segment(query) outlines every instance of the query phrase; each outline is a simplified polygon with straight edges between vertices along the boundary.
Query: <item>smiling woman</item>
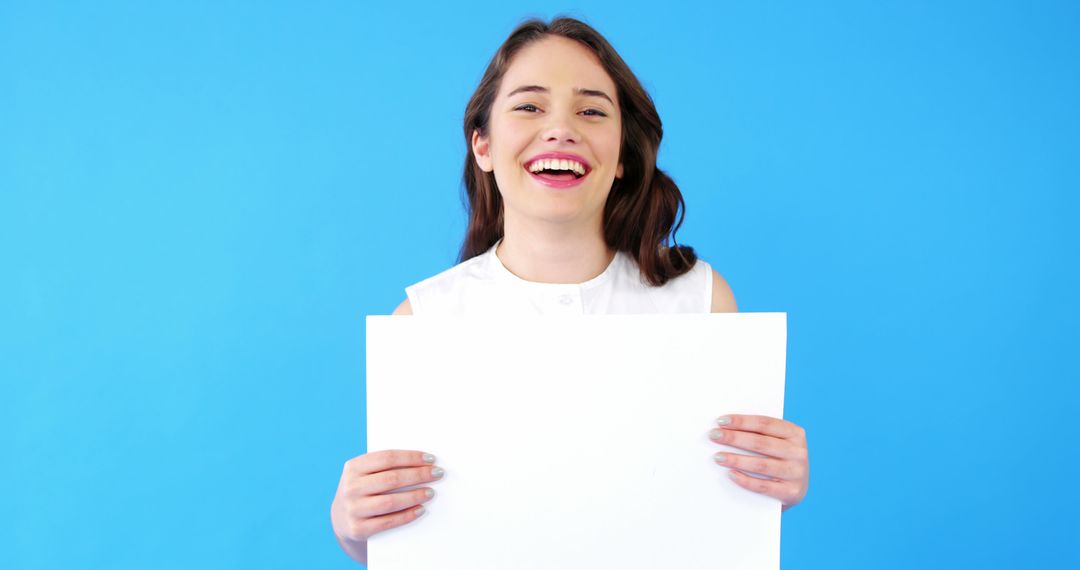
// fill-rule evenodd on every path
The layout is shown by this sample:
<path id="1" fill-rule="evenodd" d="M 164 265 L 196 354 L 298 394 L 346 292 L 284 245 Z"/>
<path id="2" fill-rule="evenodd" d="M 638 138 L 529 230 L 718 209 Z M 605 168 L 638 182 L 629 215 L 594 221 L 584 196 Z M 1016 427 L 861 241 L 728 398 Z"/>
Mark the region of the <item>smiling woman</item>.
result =
<path id="1" fill-rule="evenodd" d="M 482 83 L 466 113 L 466 123 L 472 127 L 468 140 L 472 156 L 468 166 L 481 182 L 470 193 L 470 200 L 498 200 L 495 210 L 502 210 L 502 220 L 473 220 L 471 224 L 493 229 L 507 235 L 546 233 L 554 225 L 575 226 L 594 234 L 593 241 L 598 243 L 596 230 L 601 228 L 604 207 L 615 180 L 623 176 L 620 154 L 622 123 L 619 106 L 608 93 L 617 93 L 616 85 L 600 64 L 595 54 L 577 41 L 561 36 L 550 36 L 525 45 L 514 55 L 513 62 L 505 71 L 490 107 L 482 103 L 495 83 Z M 554 174 L 553 169 L 570 169 L 570 160 L 586 169 L 586 176 L 577 179 L 571 174 Z M 536 161 L 548 158 L 539 165 L 550 172 L 544 176 L 531 173 Z M 473 246 L 482 250 L 490 248 L 494 241 L 483 241 Z M 512 248 L 516 241 L 512 236 L 503 247 Z M 498 191 L 492 192 L 491 175 Z M 490 211 L 474 208 L 474 212 Z"/>
<path id="2" fill-rule="evenodd" d="M 517 27 L 496 53 L 465 110 L 464 129 L 467 148 L 463 180 L 469 204 L 469 222 L 457 265 L 409 287 L 395 315 L 481 315 L 701 313 L 738 311 L 727 282 L 688 246 L 672 244 L 685 210 L 680 188 L 655 164 L 663 127 L 649 94 L 608 42 L 589 25 L 571 18 L 556 18 L 549 24 L 533 19 Z M 424 512 L 420 505 L 435 495 L 430 487 L 395 493 L 396 489 L 437 481 L 442 474 L 432 454 L 409 450 L 381 450 L 354 457 L 346 463 L 331 510 L 332 524 L 341 546 L 356 560 L 366 562 L 366 540 L 376 533 L 411 522 Z M 806 435 L 798 425 L 776 418 L 730 414 L 720 417 L 710 433 L 712 440 L 762 455 L 716 454 L 716 463 L 727 468 L 735 484 L 778 499 L 787 508 L 801 501 L 809 484 Z"/>

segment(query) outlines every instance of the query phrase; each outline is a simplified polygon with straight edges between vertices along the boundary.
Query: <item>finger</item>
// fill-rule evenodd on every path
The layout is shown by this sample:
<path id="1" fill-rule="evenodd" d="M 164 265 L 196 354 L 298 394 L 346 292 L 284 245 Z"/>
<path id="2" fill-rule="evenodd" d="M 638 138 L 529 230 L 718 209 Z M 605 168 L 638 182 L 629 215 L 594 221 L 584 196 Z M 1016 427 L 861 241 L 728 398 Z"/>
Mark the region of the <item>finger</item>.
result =
<path id="1" fill-rule="evenodd" d="M 805 461 L 807 457 L 806 448 L 786 440 L 754 433 L 733 430 L 715 429 L 710 432 L 709 437 L 714 441 L 734 447 L 759 453 L 767 456 Z"/>
<path id="2" fill-rule="evenodd" d="M 435 460 L 434 455 L 418 451 L 408 450 L 383 450 L 367 453 L 353 458 L 346 462 L 345 470 L 355 475 L 365 475 L 401 467 L 413 467 L 433 464 Z"/>
<path id="3" fill-rule="evenodd" d="M 377 533 L 409 523 L 415 520 L 426 512 L 426 508 L 422 507 L 411 507 L 395 513 L 364 519 L 353 519 L 350 524 L 350 532 L 355 540 L 366 540 Z"/>
<path id="4" fill-rule="evenodd" d="M 782 460 L 764 457 L 752 456 L 730 453 L 716 453 L 713 458 L 717 463 L 724 466 L 731 467 L 743 472 L 749 472 L 784 480 L 801 481 L 806 473 L 806 468 L 804 464 L 796 461 Z"/>
<path id="5" fill-rule="evenodd" d="M 792 422 L 767 416 L 732 414 L 717 418 L 716 423 L 723 428 L 759 433 L 770 436 L 784 439 L 801 440 L 805 441 L 805 430 Z"/>
<path id="6" fill-rule="evenodd" d="M 754 492 L 778 499 L 785 504 L 793 503 L 798 501 L 801 490 L 800 484 L 790 481 L 780 481 L 761 479 L 748 475 L 732 468 L 729 473 L 732 480 L 740 486 Z"/>
<path id="7" fill-rule="evenodd" d="M 357 518 L 368 518 L 389 513 L 394 513 L 430 500 L 434 497 L 435 491 L 430 488 L 422 488 L 409 491 L 396 493 L 387 493 L 355 499 L 350 502 L 346 511 L 349 516 Z"/>
<path id="8" fill-rule="evenodd" d="M 373 496 L 404 487 L 436 481 L 443 477 L 445 471 L 440 467 L 419 467 L 415 468 L 406 468 L 389 470 L 361 477 L 355 485 L 355 496 Z"/>

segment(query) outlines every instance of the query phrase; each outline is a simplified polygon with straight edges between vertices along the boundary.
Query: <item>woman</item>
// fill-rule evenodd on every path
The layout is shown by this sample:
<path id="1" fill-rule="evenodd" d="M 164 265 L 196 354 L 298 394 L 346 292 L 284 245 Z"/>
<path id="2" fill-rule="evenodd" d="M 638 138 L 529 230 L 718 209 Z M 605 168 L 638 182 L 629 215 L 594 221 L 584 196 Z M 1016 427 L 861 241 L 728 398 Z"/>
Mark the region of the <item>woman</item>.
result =
<path id="1" fill-rule="evenodd" d="M 465 117 L 466 155 L 464 181 L 470 203 L 470 220 L 458 265 L 412 286 L 393 314 L 485 314 L 737 312 L 734 296 L 725 280 L 687 246 L 666 247 L 684 200 L 675 183 L 655 166 L 662 133 L 661 121 L 649 96 L 624 62 L 602 36 L 586 24 L 570 18 L 556 18 L 549 25 L 534 19 L 521 24 L 498 50 L 467 107 Z M 434 492 L 429 486 L 394 494 L 396 489 L 437 481 L 443 475 L 432 454 L 407 450 L 382 450 L 351 458 L 345 465 L 330 515 L 340 545 L 356 560 L 366 564 L 367 539 L 378 532 L 415 521 Z M 809 481 L 805 433 L 798 425 L 776 418 L 732 414 L 720 417 L 710 435 L 715 441 L 764 455 L 716 454 L 717 464 L 728 468 L 734 484 L 781 500 L 785 510 L 804 499 Z"/>

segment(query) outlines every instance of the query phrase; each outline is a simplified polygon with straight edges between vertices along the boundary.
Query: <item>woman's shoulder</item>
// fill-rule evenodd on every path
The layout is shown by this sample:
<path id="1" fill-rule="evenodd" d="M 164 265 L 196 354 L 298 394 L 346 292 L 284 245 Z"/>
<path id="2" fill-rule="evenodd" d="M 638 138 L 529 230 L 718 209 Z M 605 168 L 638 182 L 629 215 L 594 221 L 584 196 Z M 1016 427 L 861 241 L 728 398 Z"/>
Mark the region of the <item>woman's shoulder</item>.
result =
<path id="1" fill-rule="evenodd" d="M 738 312 L 736 301 L 732 289 L 726 280 L 713 267 L 707 267 L 711 277 L 711 312 L 715 313 L 730 312 Z"/>
<path id="2" fill-rule="evenodd" d="M 709 311 L 713 313 L 732 312 L 738 311 L 733 292 L 729 284 L 719 272 L 708 262 L 698 256 L 692 267 L 685 273 L 675 279 L 689 280 L 700 282 L 704 279 L 705 287 L 705 293 L 708 301 Z"/>
<path id="3" fill-rule="evenodd" d="M 464 280 L 475 279 L 486 279 L 489 273 L 486 261 L 486 254 L 481 254 L 468 259 L 406 287 L 416 289 L 435 289 L 453 286 Z"/>
<path id="4" fill-rule="evenodd" d="M 393 311 L 392 315 L 413 315 L 412 311 L 411 304 L 407 296 L 406 299 L 399 304 Z"/>
<path id="5" fill-rule="evenodd" d="M 737 312 L 737 307 L 732 289 L 724 277 L 708 262 L 701 258 L 697 258 L 694 264 L 687 272 L 676 277 L 668 283 L 684 287 L 700 287 L 704 282 L 704 292 L 710 312 Z"/>
<path id="6" fill-rule="evenodd" d="M 406 298 L 395 310 L 393 314 L 411 314 L 433 308 L 428 306 L 434 304 L 461 304 L 459 297 L 467 291 L 473 290 L 477 283 L 491 280 L 490 269 L 485 253 L 463 261 L 436 274 L 405 287 Z"/>
<path id="7" fill-rule="evenodd" d="M 625 255 L 629 261 L 625 266 L 623 283 L 630 290 L 649 298 L 657 313 L 666 313 L 737 312 L 732 291 L 726 280 L 714 269 L 712 265 L 700 257 L 684 272 L 668 279 L 661 285 L 651 285 L 642 270 L 630 254 Z"/>

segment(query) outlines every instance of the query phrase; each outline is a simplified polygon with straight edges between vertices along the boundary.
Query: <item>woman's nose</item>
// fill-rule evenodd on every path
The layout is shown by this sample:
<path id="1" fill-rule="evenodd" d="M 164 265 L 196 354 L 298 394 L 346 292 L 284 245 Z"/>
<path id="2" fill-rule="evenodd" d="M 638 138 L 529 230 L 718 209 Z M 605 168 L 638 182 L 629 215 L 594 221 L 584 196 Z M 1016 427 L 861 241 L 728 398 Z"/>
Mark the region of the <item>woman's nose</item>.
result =
<path id="1" fill-rule="evenodd" d="M 570 119 L 560 116 L 553 116 L 542 132 L 542 137 L 544 141 L 565 142 L 579 142 L 580 138 L 579 133 L 571 126 Z"/>

